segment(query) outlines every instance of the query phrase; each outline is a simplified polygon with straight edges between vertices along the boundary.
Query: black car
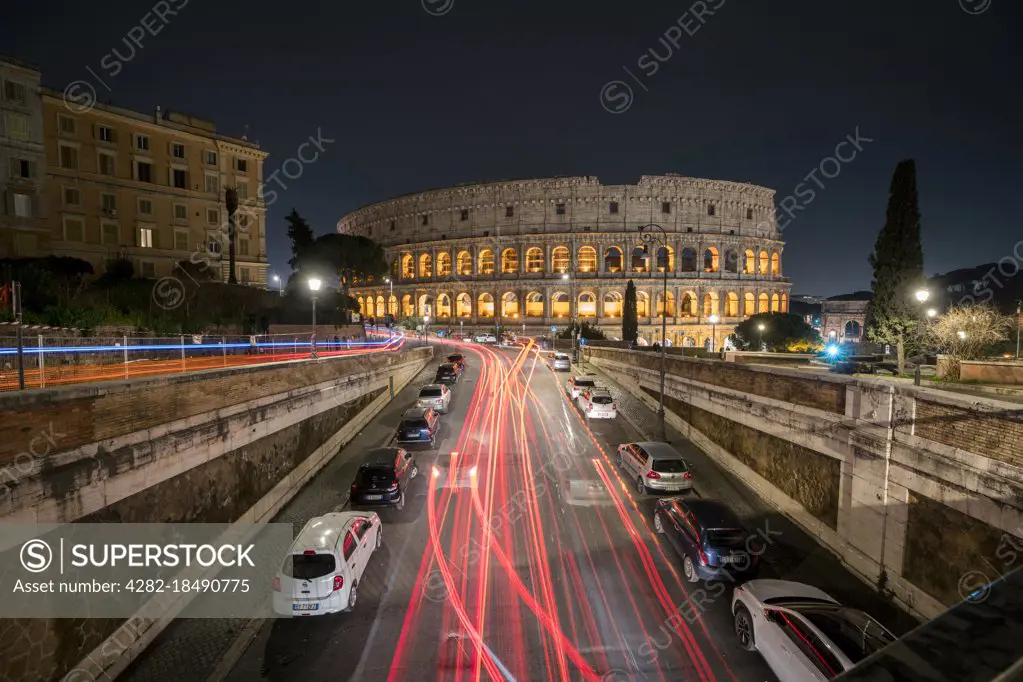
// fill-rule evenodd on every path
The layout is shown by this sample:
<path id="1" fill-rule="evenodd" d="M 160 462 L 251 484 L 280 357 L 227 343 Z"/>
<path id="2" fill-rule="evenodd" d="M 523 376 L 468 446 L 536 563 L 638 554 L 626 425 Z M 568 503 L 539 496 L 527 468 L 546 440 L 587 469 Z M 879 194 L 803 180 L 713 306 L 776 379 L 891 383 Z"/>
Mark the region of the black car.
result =
<path id="1" fill-rule="evenodd" d="M 430 407 L 414 408 L 405 411 L 396 433 L 396 442 L 403 445 L 427 445 L 435 447 L 440 427 L 440 420 L 436 411 Z"/>
<path id="2" fill-rule="evenodd" d="M 466 360 L 465 356 L 459 353 L 447 355 L 446 360 L 447 362 L 456 365 L 460 371 L 464 371 L 466 367 Z"/>
<path id="3" fill-rule="evenodd" d="M 460 373 L 456 365 L 451 363 L 447 363 L 439 366 L 436 372 L 435 383 L 449 384 L 453 384 L 457 383 Z"/>
<path id="4" fill-rule="evenodd" d="M 691 583 L 701 579 L 739 582 L 755 578 L 759 566 L 759 556 L 765 545 L 764 541 L 748 533 L 735 515 L 725 506 L 716 500 L 667 498 L 658 501 L 654 513 L 654 525 L 657 532 L 664 534 L 683 559 L 683 572 Z"/>
<path id="5" fill-rule="evenodd" d="M 401 448 L 388 447 L 371 450 L 364 459 L 357 472 L 350 489 L 350 504 L 353 508 L 376 506 L 391 506 L 400 509 L 404 508 L 407 486 L 418 475 L 418 467 L 411 453 Z"/>

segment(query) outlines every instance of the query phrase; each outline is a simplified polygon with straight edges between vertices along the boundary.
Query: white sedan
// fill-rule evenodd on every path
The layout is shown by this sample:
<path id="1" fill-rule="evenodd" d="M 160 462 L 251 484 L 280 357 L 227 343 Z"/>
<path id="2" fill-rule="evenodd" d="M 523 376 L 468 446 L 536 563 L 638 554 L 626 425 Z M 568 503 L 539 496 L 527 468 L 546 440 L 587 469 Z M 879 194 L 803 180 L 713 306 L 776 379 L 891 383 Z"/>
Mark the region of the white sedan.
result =
<path id="1" fill-rule="evenodd" d="M 832 679 L 853 667 L 865 658 L 895 641 L 896 637 L 870 616 L 859 610 L 842 606 L 828 594 L 812 586 L 789 581 L 764 579 L 749 581 L 734 588 L 732 604 L 735 631 L 741 645 L 746 649 L 759 651 L 778 678 L 787 682 L 824 682 Z"/>
<path id="2" fill-rule="evenodd" d="M 566 383 L 566 390 L 571 400 L 576 400 L 585 388 L 594 388 L 596 385 L 593 380 L 585 377 L 575 376 L 569 379 Z"/>
<path id="3" fill-rule="evenodd" d="M 576 402 L 579 408 L 587 418 L 594 418 L 615 419 L 617 416 L 617 408 L 610 393 L 607 389 L 594 387 L 582 390 Z"/>

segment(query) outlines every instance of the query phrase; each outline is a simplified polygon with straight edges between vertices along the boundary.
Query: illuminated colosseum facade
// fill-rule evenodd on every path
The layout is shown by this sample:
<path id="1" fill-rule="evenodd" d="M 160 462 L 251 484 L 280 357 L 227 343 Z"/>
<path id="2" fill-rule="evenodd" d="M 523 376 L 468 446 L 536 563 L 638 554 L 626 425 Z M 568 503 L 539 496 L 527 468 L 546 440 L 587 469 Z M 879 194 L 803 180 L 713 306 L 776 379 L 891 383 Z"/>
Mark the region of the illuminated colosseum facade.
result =
<path id="1" fill-rule="evenodd" d="M 661 339 L 661 315 L 667 314 L 667 337 L 673 345 L 709 346 L 713 328 L 718 349 L 737 323 L 755 312 L 788 311 L 789 281 L 782 273 L 782 242 L 775 221 L 774 190 L 748 184 L 668 175 L 642 177 L 636 185 L 601 185 L 595 177 L 571 177 L 470 184 L 407 195 L 365 206 L 343 217 L 336 226 L 340 233 L 368 236 L 384 246 L 390 270 L 389 280 L 365 283 L 353 289 L 365 316 L 380 318 L 430 315 L 430 324 L 459 330 L 494 329 L 543 333 L 577 319 L 597 325 L 611 338 L 621 338 L 622 302 L 628 279 L 637 286 L 640 337 L 651 343 Z M 655 258 L 644 256 L 640 227 L 655 224 L 667 233 L 667 250 L 655 243 L 649 247 Z M 664 265 L 668 270 L 667 296 L 663 294 Z M 656 227 L 644 229 L 662 237 Z"/>

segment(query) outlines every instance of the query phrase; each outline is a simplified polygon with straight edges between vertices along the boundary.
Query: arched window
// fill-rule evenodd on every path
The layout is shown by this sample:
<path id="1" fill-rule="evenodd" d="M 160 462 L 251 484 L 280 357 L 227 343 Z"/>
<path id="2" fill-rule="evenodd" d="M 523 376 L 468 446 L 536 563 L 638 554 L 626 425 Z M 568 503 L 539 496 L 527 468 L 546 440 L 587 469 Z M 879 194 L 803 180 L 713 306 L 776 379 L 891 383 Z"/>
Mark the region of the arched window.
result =
<path id="1" fill-rule="evenodd" d="M 401 267 L 400 258 L 397 257 L 392 261 L 390 270 L 392 279 L 401 279 Z"/>
<path id="2" fill-rule="evenodd" d="M 430 254 L 422 254 L 419 259 L 419 274 L 420 278 L 432 278 L 432 258 Z"/>
<path id="3" fill-rule="evenodd" d="M 604 256 L 604 266 L 606 271 L 614 273 L 621 272 L 623 264 L 622 262 L 623 258 L 621 248 L 613 246 L 606 249 Z"/>
<path id="4" fill-rule="evenodd" d="M 639 291 L 637 294 L 636 305 L 637 303 L 637 318 L 645 318 L 650 316 L 650 304 L 649 295 L 645 292 Z"/>
<path id="5" fill-rule="evenodd" d="M 780 256 L 778 252 L 772 252 L 770 261 L 771 275 L 780 275 Z"/>
<path id="6" fill-rule="evenodd" d="M 756 306 L 755 297 L 753 293 L 748 292 L 744 294 L 744 300 L 743 315 L 747 317 L 756 314 Z"/>
<path id="7" fill-rule="evenodd" d="M 552 267 L 554 272 L 563 273 L 568 272 L 571 266 L 570 259 L 570 252 L 568 248 L 563 246 L 557 246 L 552 251 Z"/>
<path id="8" fill-rule="evenodd" d="M 656 308 L 658 317 L 675 317 L 675 301 L 673 293 L 668 290 L 666 298 L 664 292 L 662 291 L 657 293 L 657 304 Z"/>
<path id="9" fill-rule="evenodd" d="M 478 259 L 478 274 L 494 274 L 495 263 L 493 250 L 485 249 L 479 252 Z"/>
<path id="10" fill-rule="evenodd" d="M 467 251 L 460 251 L 457 256 L 457 274 L 460 276 L 472 276 L 472 255 Z"/>
<path id="11" fill-rule="evenodd" d="M 552 297 L 552 306 L 551 313 L 554 317 L 563 318 L 569 317 L 571 313 L 570 306 L 570 298 L 568 294 L 563 292 L 557 292 Z"/>
<path id="12" fill-rule="evenodd" d="M 402 298 L 402 304 L 403 316 L 406 317 L 414 316 L 415 310 L 412 300 L 412 296 L 409 294 L 405 294 Z"/>
<path id="13" fill-rule="evenodd" d="M 767 293 L 761 293 L 758 297 L 758 314 L 763 313 L 769 312 L 769 298 Z"/>
<path id="14" fill-rule="evenodd" d="M 667 269 L 669 273 L 674 271 L 675 265 L 674 250 L 669 246 L 662 246 L 657 249 L 657 263 L 656 267 L 659 272 L 663 272 Z"/>
<path id="15" fill-rule="evenodd" d="M 436 314 L 437 318 L 451 318 L 451 298 L 446 294 L 442 294 L 437 297 Z"/>
<path id="16" fill-rule="evenodd" d="M 539 292 L 534 291 L 526 294 L 525 308 L 526 316 L 532 318 L 540 318 L 544 317 L 544 300 L 543 295 Z"/>
<path id="17" fill-rule="evenodd" d="M 776 293 L 771 296 L 771 312 L 780 312 L 780 302 L 779 295 Z"/>
<path id="18" fill-rule="evenodd" d="M 357 299 L 360 315 L 367 316 L 365 301 L 363 297 L 359 296 Z"/>
<path id="19" fill-rule="evenodd" d="M 697 317 L 697 305 L 698 303 L 696 293 L 689 291 L 682 292 L 682 297 L 679 308 L 679 317 Z"/>
<path id="20" fill-rule="evenodd" d="M 530 273 L 542 273 L 544 270 L 544 260 L 543 249 L 536 247 L 531 247 L 526 252 L 526 271 Z"/>
<path id="21" fill-rule="evenodd" d="M 724 315 L 727 317 L 739 317 L 739 300 L 738 295 L 734 292 L 729 292 L 726 298 Z"/>
<path id="22" fill-rule="evenodd" d="M 578 314 L 580 318 L 587 317 L 596 317 L 596 298 L 591 292 L 581 292 L 578 297 Z"/>
<path id="23" fill-rule="evenodd" d="M 478 317 L 483 318 L 494 318 L 494 300 L 492 295 L 488 293 L 481 293 L 478 298 Z"/>
<path id="24" fill-rule="evenodd" d="M 781 294 L 781 312 L 785 313 L 789 313 L 788 294 Z"/>
<path id="25" fill-rule="evenodd" d="M 592 247 L 588 246 L 584 246 L 579 248 L 577 255 L 578 269 L 581 272 L 594 272 L 597 268 L 597 251 Z"/>
<path id="26" fill-rule="evenodd" d="M 704 272 L 719 272 L 719 253 L 716 247 L 707 247 L 704 253 Z"/>
<path id="27" fill-rule="evenodd" d="M 637 246 L 632 249 L 630 256 L 630 270 L 634 272 L 647 272 L 649 269 L 649 260 L 646 249 Z"/>
<path id="28" fill-rule="evenodd" d="M 728 249 L 725 253 L 725 271 L 731 273 L 738 273 L 739 263 L 739 255 L 737 251 L 733 249 Z"/>
<path id="29" fill-rule="evenodd" d="M 376 298 L 376 306 L 375 316 L 381 318 L 385 316 L 385 302 L 384 297 L 381 295 Z"/>
<path id="30" fill-rule="evenodd" d="M 431 316 L 435 316 L 435 312 L 432 298 L 429 294 L 424 294 L 419 297 L 418 306 L 418 317 Z"/>
<path id="31" fill-rule="evenodd" d="M 760 252 L 759 257 L 759 263 L 758 274 L 764 275 L 768 274 L 769 262 L 769 257 L 768 252 L 765 250 Z"/>
<path id="32" fill-rule="evenodd" d="M 752 249 L 747 249 L 744 251 L 743 266 L 743 274 L 755 274 L 756 264 L 756 255 Z"/>
<path id="33" fill-rule="evenodd" d="M 468 318 L 472 316 L 472 301 L 471 296 L 467 293 L 464 292 L 457 295 L 456 300 L 456 316 L 460 318 Z"/>
<path id="34" fill-rule="evenodd" d="M 506 248 L 502 253 L 502 263 L 501 270 L 502 274 L 514 274 L 518 273 L 519 266 L 518 251 L 513 248 Z"/>
<path id="35" fill-rule="evenodd" d="M 440 252 L 437 257 L 437 275 L 440 277 L 450 276 L 451 272 L 451 255 L 447 252 Z"/>
<path id="36" fill-rule="evenodd" d="M 711 315 L 717 315 L 720 313 L 719 300 L 717 292 L 709 292 L 705 294 L 703 302 L 703 314 L 706 318 Z"/>
<path id="37" fill-rule="evenodd" d="M 681 268 L 683 272 L 697 272 L 697 255 L 696 250 L 690 247 L 685 247 L 682 249 L 681 260 Z"/>
<path id="38" fill-rule="evenodd" d="M 844 339 L 858 339 L 861 333 L 861 327 L 858 321 L 854 320 L 849 320 L 844 327 Z"/>
<path id="39" fill-rule="evenodd" d="M 501 296 L 501 316 L 509 318 L 516 318 L 519 316 L 518 305 L 518 300 L 516 294 L 512 292 L 507 292 Z"/>
<path id="40" fill-rule="evenodd" d="M 622 317 L 623 297 L 621 293 L 617 292 L 606 292 L 603 297 L 603 317 L 616 318 Z"/>
<path id="41" fill-rule="evenodd" d="M 388 314 L 394 317 L 397 317 L 399 312 L 398 307 L 398 301 L 397 297 L 392 295 L 388 300 Z"/>
<path id="42" fill-rule="evenodd" d="M 407 254 L 402 257 L 402 279 L 415 279 L 415 265 L 413 255 Z"/>

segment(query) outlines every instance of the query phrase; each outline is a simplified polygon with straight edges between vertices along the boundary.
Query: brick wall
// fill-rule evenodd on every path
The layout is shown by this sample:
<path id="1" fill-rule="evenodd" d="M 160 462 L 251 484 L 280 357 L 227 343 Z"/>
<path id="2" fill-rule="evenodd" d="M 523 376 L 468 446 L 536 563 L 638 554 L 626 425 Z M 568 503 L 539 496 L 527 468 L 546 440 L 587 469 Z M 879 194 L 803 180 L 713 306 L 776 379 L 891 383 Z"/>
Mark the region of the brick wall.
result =
<path id="1" fill-rule="evenodd" d="M 918 398 L 916 402 L 915 435 L 969 452 L 976 452 L 1016 467 L 1023 467 L 1023 410 L 1001 411 L 992 408 L 984 409 L 980 406 L 971 408 L 925 400 Z"/>

